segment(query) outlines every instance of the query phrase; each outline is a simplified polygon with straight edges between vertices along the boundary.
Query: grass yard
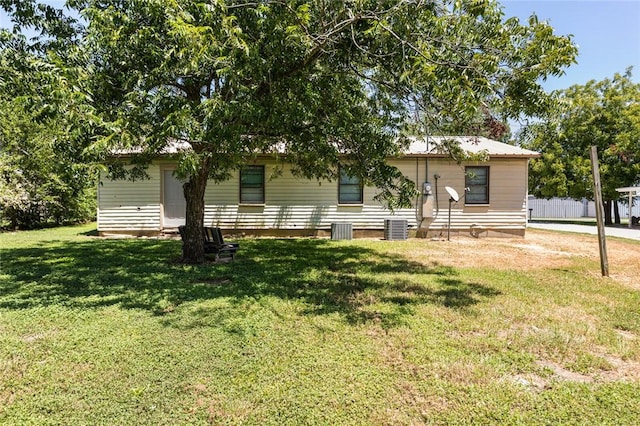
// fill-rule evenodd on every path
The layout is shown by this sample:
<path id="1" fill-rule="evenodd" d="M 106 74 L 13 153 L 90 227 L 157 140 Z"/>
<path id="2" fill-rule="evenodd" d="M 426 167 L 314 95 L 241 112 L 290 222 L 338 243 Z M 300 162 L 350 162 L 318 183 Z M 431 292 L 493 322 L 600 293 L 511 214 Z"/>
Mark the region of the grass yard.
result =
<path id="1" fill-rule="evenodd" d="M 415 240 L 396 242 L 372 240 L 334 241 L 319 239 L 244 239 L 236 262 L 190 266 L 179 264 L 180 241 L 156 239 L 102 239 L 91 236 L 94 225 L 0 235 L 0 424 L 166 424 L 332 425 L 431 424 L 638 424 L 640 413 L 640 243 L 608 239 L 611 278 L 600 278 L 597 237 L 529 230 L 526 239 L 475 239 L 457 236 L 451 242 Z"/>

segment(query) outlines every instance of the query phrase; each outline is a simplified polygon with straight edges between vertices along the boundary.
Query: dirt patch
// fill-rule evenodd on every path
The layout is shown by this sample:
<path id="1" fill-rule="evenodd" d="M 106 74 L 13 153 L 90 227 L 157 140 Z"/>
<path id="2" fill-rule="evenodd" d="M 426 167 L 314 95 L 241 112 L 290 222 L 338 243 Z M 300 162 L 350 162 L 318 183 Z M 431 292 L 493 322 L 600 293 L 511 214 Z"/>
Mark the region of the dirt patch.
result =
<path id="1" fill-rule="evenodd" d="M 503 270 L 569 269 L 578 262 L 588 265 L 584 270 L 585 274 L 600 277 L 600 258 L 597 236 L 592 235 L 564 233 L 542 230 L 528 229 L 525 238 L 475 238 L 460 236 L 453 238 L 449 241 L 425 241 L 425 244 L 416 244 L 410 255 L 410 259 L 422 264 L 426 258 L 433 265 L 457 267 L 489 268 Z M 608 239 L 607 244 L 610 278 L 634 289 L 640 289 L 640 246 L 636 241 L 617 239 Z"/>
<path id="2" fill-rule="evenodd" d="M 638 337 L 635 334 L 629 331 L 625 330 L 616 329 L 615 332 L 624 339 L 627 340 L 634 340 Z"/>
<path id="3" fill-rule="evenodd" d="M 552 374 L 550 378 L 552 380 L 567 381 L 581 383 L 590 383 L 594 381 L 594 379 L 592 376 L 586 375 L 571 371 L 566 369 L 560 365 L 554 362 L 548 361 L 538 361 L 537 364 L 545 370 L 549 370 Z"/>
<path id="4" fill-rule="evenodd" d="M 583 374 L 568 370 L 559 364 L 548 360 L 540 360 L 535 363 L 548 374 L 539 375 L 534 373 L 517 375 L 507 378 L 508 381 L 521 385 L 532 390 L 539 391 L 550 388 L 554 382 L 594 383 L 627 382 L 638 382 L 640 379 L 640 363 L 633 361 L 625 360 L 612 356 L 603 355 L 604 359 L 611 365 L 611 369 L 599 371 L 592 374 Z"/>
<path id="5" fill-rule="evenodd" d="M 26 343 L 32 343 L 43 339 L 47 336 L 43 333 L 37 333 L 35 334 L 31 334 L 23 337 L 22 340 Z"/>
<path id="6" fill-rule="evenodd" d="M 596 381 L 609 382 L 617 381 L 640 382 L 640 362 L 629 360 L 625 360 L 612 355 L 602 355 L 605 360 L 613 367 L 610 370 L 601 372 L 595 377 Z"/>

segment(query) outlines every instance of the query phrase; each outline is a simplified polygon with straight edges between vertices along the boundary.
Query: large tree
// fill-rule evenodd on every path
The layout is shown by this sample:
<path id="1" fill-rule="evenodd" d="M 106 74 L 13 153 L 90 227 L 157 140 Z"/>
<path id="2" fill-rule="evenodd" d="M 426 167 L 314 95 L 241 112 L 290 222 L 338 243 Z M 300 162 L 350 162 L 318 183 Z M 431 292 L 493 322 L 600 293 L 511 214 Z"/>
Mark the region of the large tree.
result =
<path id="1" fill-rule="evenodd" d="M 76 86 L 85 96 L 90 111 L 96 111 L 101 119 L 93 122 L 103 135 L 81 152 L 106 155 L 120 149 L 136 153 L 132 168 L 112 168 L 114 176 L 142 176 L 144 166 L 170 145 L 179 148 L 177 174 L 185 180 L 184 193 L 187 204 L 184 262 L 198 263 L 205 259 L 201 242 L 206 182 L 223 180 L 260 154 L 269 153 L 281 162 L 292 164 L 294 174 L 313 179 L 336 179 L 341 168 L 379 189 L 379 196 L 393 207 L 410 203 L 415 192 L 414 184 L 386 162 L 404 148 L 400 132 L 408 122 L 419 123 L 423 131 L 437 132 L 439 128 L 470 128 L 478 117 L 503 120 L 520 114 L 535 115 L 545 111 L 549 102 L 538 81 L 559 73 L 575 60 L 576 48 L 569 38 L 555 35 L 551 26 L 533 16 L 524 24 L 513 18 L 506 19 L 499 4 L 491 0 L 318 0 L 314 1 L 286 0 L 237 1 L 229 0 L 69 0 L 66 5 L 82 14 L 77 22 L 32 0 L 0 0 L 0 4 L 28 25 L 43 21 L 44 44 L 53 44 L 67 35 L 78 34 L 80 54 L 69 60 L 71 68 L 87 74 Z"/>
<path id="2" fill-rule="evenodd" d="M 530 191 L 536 196 L 545 198 L 556 197 L 584 198 L 593 199 L 590 146 L 595 145 L 598 149 L 603 197 L 606 202 L 605 219 L 607 224 L 613 223 L 611 207 L 620 196 L 615 188 L 636 185 L 640 182 L 640 84 L 633 82 L 630 68 L 624 73 L 599 81 L 592 80 L 583 85 L 576 85 L 555 93 L 558 100 L 557 106 L 545 120 L 535 123 L 524 130 L 520 138 L 523 144 L 542 153 L 541 157 L 532 161 L 532 169 L 530 175 Z M 616 223 L 620 221 L 616 213 Z"/>
<path id="3" fill-rule="evenodd" d="M 111 125 L 112 132 L 96 144 L 96 148 L 142 150 L 140 160 L 147 161 L 171 144 L 182 147 L 177 172 L 185 181 L 184 192 L 187 203 L 186 234 L 183 257 L 186 262 L 201 262 L 204 256 L 201 242 L 206 182 L 224 180 L 258 154 L 269 153 L 293 165 L 293 172 L 306 178 L 335 179 L 341 167 L 379 189 L 381 198 L 401 206 L 409 202 L 414 193 L 413 184 L 385 161 L 400 152 L 403 144 L 398 132 L 413 114 L 429 122 L 472 119 L 483 109 L 509 116 L 521 113 L 534 114 L 543 111 L 547 102 L 537 80 L 558 73 L 574 60 L 576 49 L 569 38 L 555 36 L 550 26 L 533 18 L 524 26 L 514 18 L 505 20 L 499 4 L 491 1 L 335 1 L 229 1 L 151 0 L 147 1 L 89 0 L 83 14 L 88 24 L 87 45 L 94 59 L 93 95 Z"/>

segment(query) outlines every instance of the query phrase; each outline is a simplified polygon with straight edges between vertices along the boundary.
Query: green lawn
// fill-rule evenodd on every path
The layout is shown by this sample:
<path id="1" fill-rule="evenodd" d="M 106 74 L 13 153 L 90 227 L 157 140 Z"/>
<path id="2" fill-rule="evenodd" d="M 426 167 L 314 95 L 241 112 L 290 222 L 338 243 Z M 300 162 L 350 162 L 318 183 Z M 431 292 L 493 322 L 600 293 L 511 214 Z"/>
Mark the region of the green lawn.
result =
<path id="1" fill-rule="evenodd" d="M 517 270 L 486 267 L 458 267 L 430 259 L 416 260 L 416 252 L 432 253 L 433 259 L 450 245 L 446 242 L 423 241 L 393 242 L 370 240 L 338 241 L 315 239 L 244 239 L 236 262 L 190 266 L 179 264 L 179 240 L 133 239 L 106 240 L 89 236 L 96 225 L 0 235 L 0 424 L 252 424 L 256 425 L 437 424 L 637 424 L 640 412 L 640 291 L 613 279 L 599 278 L 597 259 L 569 258 L 568 266 Z"/>

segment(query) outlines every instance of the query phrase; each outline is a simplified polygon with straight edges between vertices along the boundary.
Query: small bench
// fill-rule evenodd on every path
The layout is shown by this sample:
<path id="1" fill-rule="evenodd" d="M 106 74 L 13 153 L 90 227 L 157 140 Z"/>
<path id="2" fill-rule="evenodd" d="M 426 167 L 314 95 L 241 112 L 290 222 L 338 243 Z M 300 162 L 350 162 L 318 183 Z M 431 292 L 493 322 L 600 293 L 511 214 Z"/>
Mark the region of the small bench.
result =
<path id="1" fill-rule="evenodd" d="M 224 240 L 221 229 L 216 227 L 203 227 L 203 242 L 205 254 L 213 254 L 216 262 L 222 257 L 234 259 L 235 255 L 239 248 L 239 243 L 225 243 Z M 185 226 L 179 226 L 178 230 L 184 245 L 185 237 Z"/>
<path id="2" fill-rule="evenodd" d="M 204 227 L 203 230 L 205 238 L 204 242 L 205 246 L 205 252 L 209 249 L 211 253 L 217 253 L 216 260 L 219 255 L 229 256 L 233 259 L 239 248 L 239 243 L 225 243 L 221 229 L 217 227 Z"/>

